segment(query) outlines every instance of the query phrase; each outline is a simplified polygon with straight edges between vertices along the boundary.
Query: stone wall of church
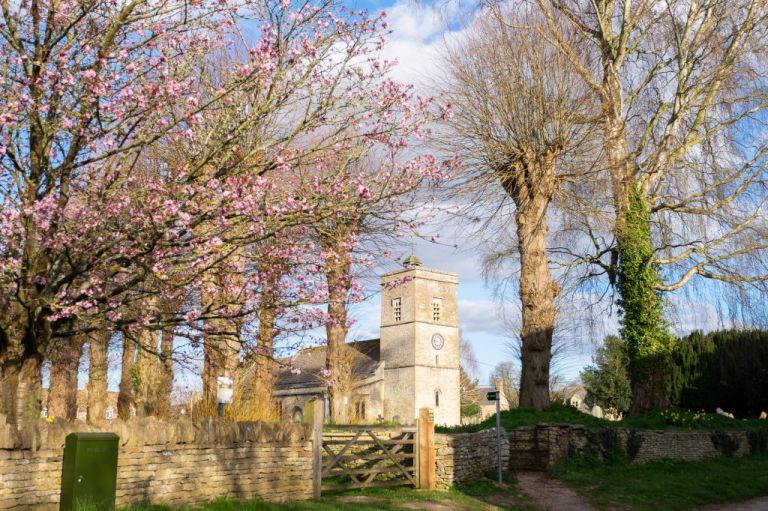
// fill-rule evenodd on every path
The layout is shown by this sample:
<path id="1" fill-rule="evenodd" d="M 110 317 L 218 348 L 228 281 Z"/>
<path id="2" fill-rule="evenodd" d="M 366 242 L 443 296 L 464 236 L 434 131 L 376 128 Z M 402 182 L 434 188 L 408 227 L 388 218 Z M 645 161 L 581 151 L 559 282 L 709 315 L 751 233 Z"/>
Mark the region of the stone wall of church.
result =
<path id="1" fill-rule="evenodd" d="M 272 501 L 300 500 L 312 497 L 312 449 L 309 432 L 304 425 L 286 423 L 274 426 L 266 423 L 227 423 L 209 420 L 200 422 L 182 421 L 164 423 L 151 418 L 113 422 L 100 430 L 81 423 L 39 423 L 36 445 L 21 449 L 9 425 L 1 424 L 0 447 L 0 510 L 58 510 L 61 480 L 63 449 L 66 435 L 74 431 L 113 431 L 121 438 L 118 458 L 117 507 L 143 503 L 175 505 L 203 503 L 224 496 L 243 499 L 256 498 Z"/>

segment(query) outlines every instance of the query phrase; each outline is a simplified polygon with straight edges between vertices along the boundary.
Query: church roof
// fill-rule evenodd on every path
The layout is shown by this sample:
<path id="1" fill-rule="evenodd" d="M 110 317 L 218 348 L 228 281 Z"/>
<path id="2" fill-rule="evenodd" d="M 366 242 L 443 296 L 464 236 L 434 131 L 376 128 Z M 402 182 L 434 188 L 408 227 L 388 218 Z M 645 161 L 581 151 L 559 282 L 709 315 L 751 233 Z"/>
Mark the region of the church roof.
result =
<path id="1" fill-rule="evenodd" d="M 325 367 L 326 359 L 326 346 L 302 349 L 293 357 L 293 367 L 300 370 L 300 374 L 296 374 L 287 368 L 282 368 L 278 371 L 276 386 L 276 390 L 285 390 L 319 386 L 323 384 L 323 379 L 319 371 Z M 373 340 L 358 341 L 346 344 L 349 348 L 353 348 L 353 378 L 358 381 L 368 378 L 374 374 L 380 363 L 380 339 L 371 339 Z"/>

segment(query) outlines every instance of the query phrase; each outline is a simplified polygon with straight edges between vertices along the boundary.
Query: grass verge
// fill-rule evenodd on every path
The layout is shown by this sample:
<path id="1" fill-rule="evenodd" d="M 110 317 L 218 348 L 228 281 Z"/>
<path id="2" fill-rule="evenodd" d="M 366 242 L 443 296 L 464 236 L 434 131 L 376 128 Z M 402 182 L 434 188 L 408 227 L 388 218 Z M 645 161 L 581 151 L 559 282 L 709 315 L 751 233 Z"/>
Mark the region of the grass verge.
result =
<path id="1" fill-rule="evenodd" d="M 654 412 L 634 417 L 628 417 L 620 421 L 610 421 L 596 418 L 588 414 L 583 413 L 570 406 L 554 402 L 550 410 L 542 411 L 519 408 L 502 412 L 501 417 L 502 428 L 509 429 L 524 426 L 531 426 L 542 423 L 555 423 L 576 424 L 593 427 L 635 428 L 640 429 L 711 429 L 715 430 L 732 429 L 768 429 L 768 421 L 755 419 L 732 419 L 716 414 L 676 409 Z M 495 415 L 477 424 L 449 427 L 437 427 L 435 431 L 445 433 L 473 432 L 496 427 Z"/>
<path id="2" fill-rule="evenodd" d="M 768 495 L 768 455 L 739 458 L 728 458 L 699 462 L 662 461 L 638 465 L 629 465 L 620 460 L 604 463 L 587 457 L 572 458 L 554 466 L 551 470 L 552 477 L 559 479 L 587 498 L 599 509 L 618 509 L 635 511 L 686 510 L 710 504 L 743 500 Z"/>
<path id="3" fill-rule="evenodd" d="M 319 500 L 313 500 L 282 503 L 274 503 L 259 501 L 242 501 L 222 499 L 204 505 L 175 507 L 163 506 L 141 506 L 124 508 L 120 511 L 337 511 L 399 511 L 426 510 L 443 511 L 447 509 L 473 511 L 536 511 L 529 498 L 518 491 L 513 480 L 508 480 L 505 488 L 499 488 L 492 480 L 481 480 L 443 492 L 415 490 L 409 488 L 375 489 L 330 493 Z"/>

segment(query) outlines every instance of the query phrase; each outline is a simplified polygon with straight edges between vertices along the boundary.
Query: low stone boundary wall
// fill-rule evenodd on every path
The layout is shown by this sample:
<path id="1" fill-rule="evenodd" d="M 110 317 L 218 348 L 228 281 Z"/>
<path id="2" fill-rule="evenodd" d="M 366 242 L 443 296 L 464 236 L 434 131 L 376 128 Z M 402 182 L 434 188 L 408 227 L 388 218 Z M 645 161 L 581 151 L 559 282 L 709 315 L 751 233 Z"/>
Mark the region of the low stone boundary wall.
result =
<path id="1" fill-rule="evenodd" d="M 725 456 L 744 456 L 750 454 L 768 452 L 768 429 L 716 431 L 704 430 L 650 430 L 607 428 L 587 428 L 583 426 L 558 424 L 540 424 L 536 426 L 516 428 L 508 432 L 510 444 L 510 469 L 515 470 L 545 470 L 554 463 L 569 456 L 583 454 L 602 459 L 620 452 L 632 463 L 642 463 L 666 459 L 686 461 L 697 461 Z"/>
<path id="2" fill-rule="evenodd" d="M 145 503 L 178 505 L 200 503 L 224 496 L 235 498 L 258 498 L 271 501 L 298 500 L 312 498 L 312 449 L 309 429 L 300 424 L 230 423 L 211 420 L 196 422 L 182 420 L 166 423 L 150 418 L 116 421 L 99 428 L 80 423 L 42 423 L 38 425 L 34 449 L 0 449 L 0 510 L 58 510 L 64 440 L 71 431 L 113 431 L 121 437 L 118 459 L 117 506 Z"/>
<path id="3" fill-rule="evenodd" d="M 497 467 L 497 439 L 495 428 L 472 433 L 444 434 L 435 434 L 436 485 L 437 489 L 445 490 L 455 485 L 482 478 L 490 473 L 496 473 Z M 510 450 L 507 438 L 503 434 L 502 439 L 502 467 L 508 467 Z"/>

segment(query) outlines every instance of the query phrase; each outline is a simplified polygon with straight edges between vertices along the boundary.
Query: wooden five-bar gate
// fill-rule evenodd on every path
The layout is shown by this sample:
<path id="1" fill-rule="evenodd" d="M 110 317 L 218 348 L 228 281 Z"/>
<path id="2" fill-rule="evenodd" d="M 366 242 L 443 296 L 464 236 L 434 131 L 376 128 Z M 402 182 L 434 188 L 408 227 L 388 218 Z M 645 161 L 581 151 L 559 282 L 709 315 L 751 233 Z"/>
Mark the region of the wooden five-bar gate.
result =
<path id="1" fill-rule="evenodd" d="M 322 491 L 357 488 L 386 487 L 407 485 L 418 487 L 418 469 L 417 460 L 418 450 L 417 427 L 396 427 L 357 425 L 327 427 L 323 432 L 322 443 L 323 452 L 322 463 Z"/>
<path id="2" fill-rule="evenodd" d="M 434 420 L 431 410 L 425 408 L 420 410 L 420 414 L 415 426 L 336 425 L 323 426 L 324 405 L 318 399 L 305 408 L 305 419 L 312 425 L 313 447 L 314 497 L 320 497 L 322 491 L 362 488 L 402 486 L 406 485 L 424 489 L 435 489 Z"/>

